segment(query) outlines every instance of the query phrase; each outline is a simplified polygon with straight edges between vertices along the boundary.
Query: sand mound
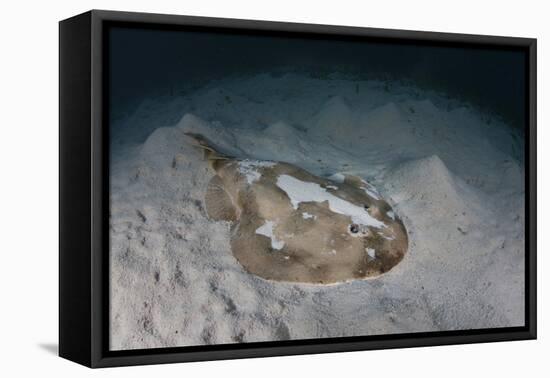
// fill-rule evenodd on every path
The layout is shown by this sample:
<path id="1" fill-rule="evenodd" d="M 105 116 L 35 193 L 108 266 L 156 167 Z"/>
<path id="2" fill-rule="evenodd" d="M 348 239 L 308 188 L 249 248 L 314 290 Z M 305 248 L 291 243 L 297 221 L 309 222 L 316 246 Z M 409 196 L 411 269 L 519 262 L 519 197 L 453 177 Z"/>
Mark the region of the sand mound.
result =
<path id="1" fill-rule="evenodd" d="M 295 137 L 297 133 L 295 129 L 291 126 L 284 122 L 280 121 L 270 125 L 264 129 L 264 132 L 270 136 L 277 138 L 287 139 L 288 142 L 292 142 Z"/>
<path id="2" fill-rule="evenodd" d="M 406 202 L 413 198 L 420 198 L 430 205 L 430 211 L 434 211 L 433 215 L 446 216 L 449 212 L 460 213 L 467 207 L 459 192 L 459 187 L 456 179 L 438 156 L 433 155 L 428 157 L 404 163 L 397 168 L 389 175 L 388 180 L 395 191 L 394 200 L 398 202 Z"/>
<path id="3" fill-rule="evenodd" d="M 173 157 L 173 153 L 166 154 L 167 151 L 178 152 L 183 157 L 190 162 L 201 154 L 193 153 L 192 149 L 188 148 L 187 138 L 181 129 L 175 128 L 167 128 L 159 128 L 154 131 L 145 142 L 140 149 L 140 156 L 149 166 L 160 169 L 167 169 L 171 167 Z"/>
<path id="4" fill-rule="evenodd" d="M 312 122 L 312 126 L 309 128 L 308 132 L 316 136 L 344 138 L 355 133 L 354 124 L 354 116 L 347 102 L 341 96 L 335 96 L 330 99 L 324 104 L 319 112 L 315 116 Z"/>
<path id="5" fill-rule="evenodd" d="M 502 227 L 507 227 L 498 224 L 497 217 L 501 217 L 490 208 L 480 193 L 452 173 L 438 156 L 430 156 L 401 164 L 387 176 L 386 187 L 409 231 L 411 251 L 405 258 L 403 274 L 410 275 L 409 279 L 429 293 L 426 298 L 437 322 L 444 329 L 454 329 L 469 324 L 473 327 L 494 322 L 508 322 L 521 317 L 522 305 L 511 306 L 502 295 L 493 295 L 495 289 L 491 284 L 506 277 L 497 290 L 501 293 L 505 285 L 511 296 L 519 298 L 522 285 L 514 284 L 524 272 L 521 264 L 515 266 L 514 260 L 520 256 L 504 256 L 505 240 Z M 445 272 L 445 277 L 437 276 L 430 278 L 434 271 Z M 505 312 L 493 312 L 496 307 L 507 310 Z M 504 233 L 513 235 L 517 232 L 511 229 Z M 472 295 L 472 291 L 479 293 L 484 295 Z"/>
<path id="6" fill-rule="evenodd" d="M 411 222 L 416 230 L 439 230 L 440 235 L 424 234 L 425 240 L 431 240 L 435 249 L 437 245 L 450 244 L 444 238 L 456 240 L 460 245 L 459 237 L 475 230 L 475 234 L 479 234 L 481 229 L 489 226 L 486 221 L 494 215 L 483 204 L 483 197 L 451 172 L 447 168 L 443 161 L 437 156 L 433 155 L 428 157 L 407 162 L 402 164 L 386 177 L 386 186 L 393 200 L 397 203 L 405 218 L 405 224 Z M 426 218 L 424 214 L 430 214 Z"/>
<path id="7" fill-rule="evenodd" d="M 362 119 L 362 125 L 361 130 L 363 135 L 375 137 L 381 133 L 384 134 L 389 130 L 395 130 L 403 122 L 402 112 L 396 104 L 392 102 L 376 108 L 365 114 L 365 115 Z"/>

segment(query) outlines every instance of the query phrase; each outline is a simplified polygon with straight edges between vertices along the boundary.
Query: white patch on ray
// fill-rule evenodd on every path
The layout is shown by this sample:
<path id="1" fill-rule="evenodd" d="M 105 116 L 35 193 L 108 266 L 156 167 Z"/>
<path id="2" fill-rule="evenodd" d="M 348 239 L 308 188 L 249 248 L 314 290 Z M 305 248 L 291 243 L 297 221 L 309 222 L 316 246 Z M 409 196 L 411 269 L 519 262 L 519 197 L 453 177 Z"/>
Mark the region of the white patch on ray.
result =
<path id="1" fill-rule="evenodd" d="M 365 249 L 367 253 L 369 256 L 370 257 L 374 259 L 376 256 L 376 251 L 372 248 L 367 248 Z"/>
<path id="2" fill-rule="evenodd" d="M 307 212 L 303 212 L 302 215 L 303 219 L 315 219 L 316 217 L 316 216 L 311 214 Z"/>
<path id="3" fill-rule="evenodd" d="M 384 223 L 376 219 L 366 212 L 363 207 L 357 206 L 334 195 L 328 192 L 318 184 L 316 183 L 302 181 L 294 177 L 287 175 L 280 175 L 277 179 L 277 185 L 286 192 L 290 199 L 292 205 L 296 210 L 301 202 L 323 202 L 327 201 L 331 211 L 350 217 L 353 223 L 378 228 L 386 227 Z"/>
<path id="4" fill-rule="evenodd" d="M 275 222 L 268 220 L 266 220 L 264 224 L 255 231 L 255 233 L 270 238 L 271 242 L 271 247 L 274 249 L 279 250 L 283 248 L 285 244 L 285 242 L 276 238 L 273 231 L 276 224 Z"/>
<path id="5" fill-rule="evenodd" d="M 253 183 L 261 178 L 261 174 L 259 168 L 273 167 L 276 163 L 268 161 L 248 160 L 243 160 L 238 162 L 239 166 L 238 171 L 247 178 L 248 185 Z"/>
<path id="6" fill-rule="evenodd" d="M 379 200 L 381 199 L 379 194 L 375 187 L 369 183 L 363 180 L 360 180 L 367 186 L 362 186 L 361 188 L 370 196 L 377 200 Z"/>

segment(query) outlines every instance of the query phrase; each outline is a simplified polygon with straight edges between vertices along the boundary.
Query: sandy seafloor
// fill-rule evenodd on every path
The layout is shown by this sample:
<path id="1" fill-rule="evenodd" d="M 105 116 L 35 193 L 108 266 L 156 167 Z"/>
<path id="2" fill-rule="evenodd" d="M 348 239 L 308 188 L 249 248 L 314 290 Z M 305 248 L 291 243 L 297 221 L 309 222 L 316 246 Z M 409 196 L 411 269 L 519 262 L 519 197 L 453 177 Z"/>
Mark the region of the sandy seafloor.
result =
<path id="1" fill-rule="evenodd" d="M 277 75 L 264 74 L 216 81 L 187 93 L 150 98 L 128 114 L 118 114 L 112 125 L 110 234 L 110 345 L 113 350 L 381 334 L 519 326 L 524 325 L 524 173 L 522 136 L 497 117 L 442 94 L 387 81 L 360 81 L 337 74 L 317 78 L 296 74 Z M 204 198 L 207 183 L 213 175 L 199 150 L 192 146 L 184 131 L 201 132 L 237 157 L 290 162 L 323 177 L 342 172 L 358 175 L 374 184 L 402 219 L 408 231 L 409 249 L 403 261 L 382 277 L 328 286 L 271 282 L 246 273 L 230 252 L 228 223 L 210 221 L 205 213 Z"/>

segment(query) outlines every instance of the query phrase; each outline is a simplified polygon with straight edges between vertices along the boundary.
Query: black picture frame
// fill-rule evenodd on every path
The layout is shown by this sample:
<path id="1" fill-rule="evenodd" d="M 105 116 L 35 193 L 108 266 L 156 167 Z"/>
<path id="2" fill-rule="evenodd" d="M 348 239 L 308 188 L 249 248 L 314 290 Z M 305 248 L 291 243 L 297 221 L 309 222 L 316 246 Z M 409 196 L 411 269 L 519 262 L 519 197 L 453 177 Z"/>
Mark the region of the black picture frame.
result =
<path id="1" fill-rule="evenodd" d="M 535 339 L 537 326 L 536 303 L 536 39 L 334 26 L 151 14 L 93 10 L 62 21 L 59 25 L 59 128 L 60 184 L 59 266 L 59 356 L 90 367 L 101 367 L 289 355 L 379 349 Z M 322 38 L 341 37 L 360 40 L 397 41 L 418 44 L 434 44 L 446 46 L 493 47 L 518 49 L 524 51 L 527 59 L 526 132 L 526 228 L 525 327 L 520 327 L 321 339 L 116 351 L 108 351 L 108 216 L 108 121 L 105 110 L 108 103 L 106 84 L 109 79 L 105 64 L 107 57 L 105 31 L 110 25 L 137 24 L 144 27 L 164 29 L 203 28 L 220 31 L 243 30 L 260 34 L 299 34 Z"/>

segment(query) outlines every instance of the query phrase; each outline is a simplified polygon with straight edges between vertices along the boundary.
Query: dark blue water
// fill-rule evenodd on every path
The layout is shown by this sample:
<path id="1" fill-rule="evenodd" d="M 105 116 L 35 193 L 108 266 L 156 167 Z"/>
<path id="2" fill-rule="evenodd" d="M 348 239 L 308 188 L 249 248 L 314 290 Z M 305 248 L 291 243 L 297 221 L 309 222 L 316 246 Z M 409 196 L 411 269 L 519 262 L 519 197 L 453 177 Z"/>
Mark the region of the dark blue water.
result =
<path id="1" fill-rule="evenodd" d="M 197 87 L 213 79 L 219 79 L 227 76 L 268 72 L 279 74 L 289 69 L 321 77 L 331 72 L 337 71 L 355 75 L 359 78 L 386 78 L 409 82 L 423 89 L 433 89 L 461 99 L 501 116 L 511 125 L 520 129 L 525 128 L 526 104 L 526 55 L 523 51 L 507 49 L 404 44 L 356 41 L 240 34 L 227 34 L 211 32 L 140 29 L 113 27 L 110 32 L 110 88 L 111 110 L 131 108 L 148 96 L 161 95 L 177 95 L 187 88 Z"/>

